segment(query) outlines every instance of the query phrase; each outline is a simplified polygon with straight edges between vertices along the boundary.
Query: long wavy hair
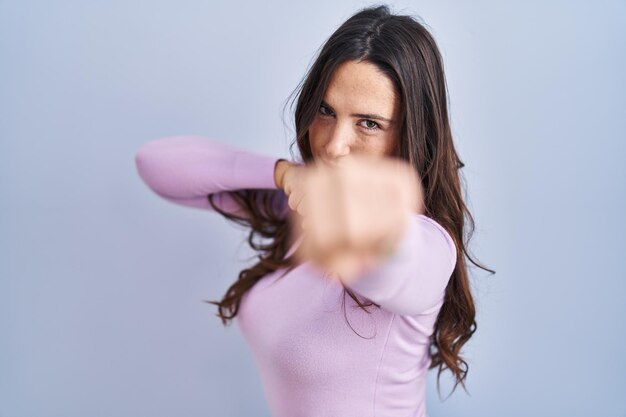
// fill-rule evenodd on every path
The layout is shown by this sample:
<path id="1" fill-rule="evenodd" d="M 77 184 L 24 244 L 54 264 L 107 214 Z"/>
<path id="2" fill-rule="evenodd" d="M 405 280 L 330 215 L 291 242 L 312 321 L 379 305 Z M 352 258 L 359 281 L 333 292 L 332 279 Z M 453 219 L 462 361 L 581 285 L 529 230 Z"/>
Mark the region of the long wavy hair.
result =
<path id="1" fill-rule="evenodd" d="M 309 127 L 315 118 L 334 69 L 347 60 L 363 61 L 373 64 L 392 81 L 401 103 L 401 130 L 399 148 L 399 157 L 409 163 L 419 175 L 424 191 L 425 215 L 433 219 L 445 228 L 454 240 L 457 251 L 457 263 L 445 291 L 444 302 L 436 320 L 429 350 L 432 360 L 429 370 L 438 366 L 437 387 L 443 370 L 449 369 L 455 377 L 455 383 L 450 396 L 460 382 L 467 393 L 464 381 L 470 367 L 460 354 L 461 348 L 477 330 L 475 306 L 470 286 L 466 260 L 463 255 L 475 265 L 492 273 L 496 272 L 479 264 L 468 253 L 467 246 L 474 231 L 474 220 L 463 200 L 461 185 L 461 170 L 464 166 L 454 147 L 448 113 L 448 97 L 442 58 L 434 39 L 425 26 L 408 15 L 392 14 L 386 4 L 361 9 L 342 24 L 323 45 L 307 74 L 292 94 L 299 93 L 295 113 L 296 137 L 290 148 L 296 143 L 304 164 L 313 160 L 308 133 Z M 238 216 L 224 212 L 215 204 L 213 195 L 208 196 L 211 206 L 229 220 L 251 229 L 247 241 L 258 254 L 256 264 L 240 272 L 237 280 L 227 290 L 221 301 L 204 301 L 218 306 L 218 315 L 225 326 L 236 316 L 242 296 L 264 276 L 281 268 L 285 268 L 284 275 L 295 267 L 294 256 L 285 257 L 290 245 L 289 218 L 285 217 L 280 202 L 286 198 L 281 189 L 245 189 L 228 192 L 238 204 L 244 214 Z M 371 305 L 380 307 L 376 302 L 362 303 L 354 293 L 342 283 L 345 315 L 345 297 L 346 293 L 364 310 Z"/>

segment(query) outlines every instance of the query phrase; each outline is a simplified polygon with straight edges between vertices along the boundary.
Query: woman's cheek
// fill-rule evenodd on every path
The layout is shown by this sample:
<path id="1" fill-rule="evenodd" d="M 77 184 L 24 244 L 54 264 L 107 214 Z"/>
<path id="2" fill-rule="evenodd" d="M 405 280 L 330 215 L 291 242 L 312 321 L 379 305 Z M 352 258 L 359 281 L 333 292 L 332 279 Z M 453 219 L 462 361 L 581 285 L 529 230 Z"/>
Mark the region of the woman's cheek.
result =
<path id="1" fill-rule="evenodd" d="M 315 121 L 309 128 L 309 141 L 312 155 L 316 158 L 320 156 L 320 149 L 322 145 L 322 138 L 323 128 L 319 125 L 319 121 Z"/>

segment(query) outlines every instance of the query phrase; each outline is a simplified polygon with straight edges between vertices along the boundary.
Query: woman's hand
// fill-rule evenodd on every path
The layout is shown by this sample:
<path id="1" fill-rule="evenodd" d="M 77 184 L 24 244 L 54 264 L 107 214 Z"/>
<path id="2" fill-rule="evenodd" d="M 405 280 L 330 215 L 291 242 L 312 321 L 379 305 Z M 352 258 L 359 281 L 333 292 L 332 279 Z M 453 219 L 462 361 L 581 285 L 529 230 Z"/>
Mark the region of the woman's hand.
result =
<path id="1" fill-rule="evenodd" d="M 416 173 L 410 165 L 396 158 L 385 158 L 362 155 L 352 155 L 343 159 L 338 167 L 328 167 L 319 165 L 307 166 L 298 166 L 297 170 L 287 171 L 284 180 L 285 188 L 289 187 L 291 209 L 296 208 L 298 214 L 304 216 L 304 228 L 298 226 L 292 230 L 295 239 L 304 238 L 294 255 L 302 261 L 311 261 L 323 268 L 338 275 L 343 282 L 351 282 L 363 271 L 370 268 L 382 260 L 397 244 L 405 227 L 409 213 L 424 213 L 422 186 Z"/>
<path id="2" fill-rule="evenodd" d="M 299 214 L 302 215 L 303 208 L 304 186 L 303 188 L 304 176 L 306 169 L 304 165 L 292 163 L 286 160 L 281 160 L 276 164 L 275 171 L 275 181 L 278 187 L 283 190 L 288 199 L 288 204 L 290 209 Z M 299 218 L 298 224 L 302 224 L 302 218 Z"/>

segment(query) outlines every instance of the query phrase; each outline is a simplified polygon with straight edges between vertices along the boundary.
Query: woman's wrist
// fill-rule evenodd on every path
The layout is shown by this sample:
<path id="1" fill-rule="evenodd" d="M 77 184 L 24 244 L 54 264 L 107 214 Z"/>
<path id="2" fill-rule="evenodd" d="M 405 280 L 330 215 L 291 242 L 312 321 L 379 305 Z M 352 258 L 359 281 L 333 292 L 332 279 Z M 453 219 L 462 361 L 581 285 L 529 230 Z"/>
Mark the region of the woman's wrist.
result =
<path id="1" fill-rule="evenodd" d="M 289 162 L 285 159 L 281 158 L 280 157 L 275 164 L 274 173 L 274 178 L 275 184 L 278 188 L 282 189 L 282 183 L 285 171 L 289 166 Z"/>

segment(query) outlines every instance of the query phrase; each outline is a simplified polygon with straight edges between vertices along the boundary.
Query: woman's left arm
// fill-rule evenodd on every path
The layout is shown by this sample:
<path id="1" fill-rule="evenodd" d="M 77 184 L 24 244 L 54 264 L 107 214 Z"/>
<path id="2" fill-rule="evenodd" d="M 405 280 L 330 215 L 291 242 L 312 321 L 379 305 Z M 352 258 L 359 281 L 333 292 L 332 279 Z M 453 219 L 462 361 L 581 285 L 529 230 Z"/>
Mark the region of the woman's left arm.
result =
<path id="1" fill-rule="evenodd" d="M 303 226 L 294 228 L 295 236 L 303 238 L 296 252 L 296 258 L 311 261 L 361 295 L 393 312 L 404 315 L 428 314 L 442 304 L 448 282 L 455 268 L 457 255 L 454 241 L 445 229 L 433 219 L 426 216 L 422 185 L 414 169 L 404 161 L 360 155 L 343 157 L 340 165 L 331 169 L 319 167 L 304 168 L 301 183 L 293 187 L 303 196 L 292 223 L 297 225 L 301 222 Z M 384 258 L 381 254 L 391 245 L 394 249 L 389 257 Z"/>
<path id="2" fill-rule="evenodd" d="M 438 309 L 443 302 L 446 287 L 456 265 L 457 255 L 455 244 L 446 230 L 434 220 L 422 214 L 412 213 L 409 217 L 402 235 L 398 242 L 392 255 L 384 261 L 364 272 L 345 286 L 392 312 L 403 315 L 429 314 L 432 309 Z"/>

